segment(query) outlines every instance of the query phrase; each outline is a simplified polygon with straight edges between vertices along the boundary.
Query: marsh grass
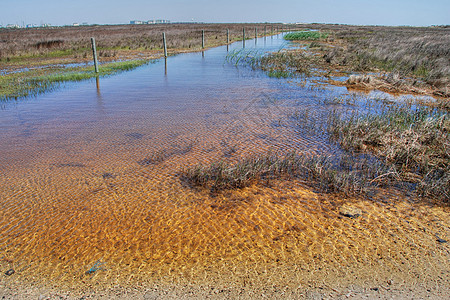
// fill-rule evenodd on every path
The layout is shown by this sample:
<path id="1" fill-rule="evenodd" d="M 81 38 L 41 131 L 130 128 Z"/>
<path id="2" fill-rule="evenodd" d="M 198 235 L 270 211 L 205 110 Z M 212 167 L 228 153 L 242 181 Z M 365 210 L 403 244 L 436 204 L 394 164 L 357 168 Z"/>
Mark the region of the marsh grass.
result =
<path id="1" fill-rule="evenodd" d="M 313 73 L 314 65 L 316 61 L 315 57 L 307 54 L 305 51 L 285 51 L 281 50 L 271 53 L 266 53 L 260 50 L 250 50 L 243 49 L 230 52 L 226 57 L 226 61 L 237 66 L 241 65 L 244 66 L 248 66 L 254 69 L 262 69 L 268 76 L 278 78 L 287 78 L 299 76 L 311 76 Z"/>
<path id="2" fill-rule="evenodd" d="M 181 179 L 192 187 L 209 189 L 213 192 L 229 189 L 243 188 L 256 183 L 264 184 L 276 179 L 301 179 L 304 183 L 324 192 L 335 192 L 348 194 L 365 193 L 372 191 L 374 187 L 381 186 L 396 176 L 396 172 L 375 159 L 362 156 L 356 159 L 346 155 L 339 157 L 328 155 L 306 154 L 294 152 L 284 154 L 270 153 L 250 156 L 234 163 L 223 161 L 218 161 L 208 165 L 201 164 L 182 170 L 179 175 Z"/>
<path id="3" fill-rule="evenodd" d="M 99 76 L 102 77 L 133 69 L 148 63 L 150 61 L 142 60 L 136 60 L 134 61 L 128 61 L 109 63 L 103 64 L 99 66 L 99 73 L 94 73 L 93 66 L 87 67 L 53 68 L 48 70 L 44 69 L 7 74 L 0 78 L 0 100 L 4 100 L 35 95 L 57 88 L 61 83 L 79 81 L 85 80 Z"/>
<path id="4" fill-rule="evenodd" d="M 233 50 L 228 53 L 225 58 L 225 61 L 234 65 L 237 66 L 243 65 L 253 67 L 251 68 L 256 68 L 259 66 L 261 58 L 263 57 L 264 53 L 262 50 L 255 50 L 239 49 L 237 50 Z"/>
<path id="5" fill-rule="evenodd" d="M 412 109 L 405 106 L 389 106 L 382 112 L 364 114 L 355 112 L 348 117 L 338 113 L 330 114 L 328 130 L 336 141 L 346 150 L 373 154 L 382 159 L 385 164 L 395 167 L 401 180 L 415 184 L 417 192 L 421 195 L 434 197 L 448 202 L 450 187 L 450 141 L 449 137 L 450 127 L 450 119 L 447 113 L 440 111 L 423 108 Z"/>

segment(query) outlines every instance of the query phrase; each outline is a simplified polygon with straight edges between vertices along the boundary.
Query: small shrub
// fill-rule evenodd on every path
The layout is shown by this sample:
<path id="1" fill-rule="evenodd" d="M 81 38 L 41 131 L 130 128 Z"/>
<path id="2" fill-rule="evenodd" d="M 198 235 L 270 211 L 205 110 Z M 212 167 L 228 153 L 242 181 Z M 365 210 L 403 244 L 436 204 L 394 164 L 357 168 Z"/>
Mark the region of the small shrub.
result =
<path id="1" fill-rule="evenodd" d="M 318 40 L 325 39 L 329 36 L 328 35 L 327 33 L 322 33 L 319 31 L 301 31 L 299 32 L 295 32 L 286 34 L 283 38 L 290 41 L 307 40 Z"/>

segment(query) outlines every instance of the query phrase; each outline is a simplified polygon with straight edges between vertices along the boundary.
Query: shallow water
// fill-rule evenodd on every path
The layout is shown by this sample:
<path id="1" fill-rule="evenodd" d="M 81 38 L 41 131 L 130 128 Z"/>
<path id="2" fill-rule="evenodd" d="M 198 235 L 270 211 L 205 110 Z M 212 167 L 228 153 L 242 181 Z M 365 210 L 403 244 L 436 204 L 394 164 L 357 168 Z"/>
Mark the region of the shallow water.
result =
<path id="1" fill-rule="evenodd" d="M 58 90 L 33 98 L 3 103 L 0 112 L 0 200 L 0 255 L 2 266 L 14 268 L 24 281 L 39 275 L 48 283 L 70 286 L 97 283 L 111 285 L 153 280 L 176 283 L 185 280 L 203 280 L 207 277 L 243 278 L 251 273 L 267 272 L 267 264 L 276 269 L 280 260 L 285 263 L 278 275 L 298 272 L 299 264 L 313 258 L 315 249 L 322 254 L 338 252 L 344 261 L 352 241 L 339 229 L 334 231 L 340 245 L 322 244 L 326 232 L 339 216 L 335 209 L 337 200 L 321 198 L 298 182 L 277 182 L 216 195 L 190 189 L 181 183 L 176 174 L 186 166 L 222 159 L 235 160 L 253 153 L 290 150 L 326 152 L 339 151 L 320 130 L 330 109 L 352 110 L 357 102 L 347 103 L 325 102 L 336 97 L 353 97 L 343 88 L 317 87 L 302 79 L 285 80 L 267 77 L 263 72 L 235 66 L 225 61 L 227 50 L 226 46 L 199 53 L 182 54 L 141 67 L 135 70 L 95 81 L 69 84 Z M 262 49 L 275 51 L 287 45 L 279 35 L 245 42 L 246 49 Z M 230 50 L 242 48 L 242 42 L 229 46 Z M 155 153 L 163 153 L 163 159 L 151 160 Z M 291 117 L 300 111 L 300 123 Z M 368 220 L 367 230 L 375 225 Z M 378 221 L 384 215 L 374 213 Z M 287 281 L 293 279 L 290 275 L 283 275 Z M 102 263 L 98 269 L 93 268 L 97 262 Z M 383 238 L 382 231 L 374 237 Z M 318 129 L 311 135 L 311 127 Z"/>

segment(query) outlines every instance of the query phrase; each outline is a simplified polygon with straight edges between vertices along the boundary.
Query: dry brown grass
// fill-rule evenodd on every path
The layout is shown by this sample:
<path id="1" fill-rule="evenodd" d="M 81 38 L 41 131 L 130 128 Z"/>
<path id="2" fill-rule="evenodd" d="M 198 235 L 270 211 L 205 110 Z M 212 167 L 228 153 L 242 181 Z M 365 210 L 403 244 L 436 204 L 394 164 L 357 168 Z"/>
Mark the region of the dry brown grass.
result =
<path id="1" fill-rule="evenodd" d="M 258 33 L 263 35 L 265 26 L 270 27 L 266 24 L 165 24 L 163 25 L 113 25 L 47 28 L 15 29 L 0 29 L 0 63 L 4 65 L 32 58 L 39 59 L 51 57 L 63 57 L 81 60 L 91 56 L 90 43 L 90 38 L 95 36 L 97 44 L 99 57 L 114 57 L 119 58 L 125 54 L 132 55 L 136 52 L 149 54 L 162 48 L 162 32 L 166 33 L 168 49 L 187 50 L 201 49 L 201 31 L 205 29 L 205 36 L 206 46 L 210 47 L 226 43 L 226 29 L 230 29 L 230 39 L 235 40 L 242 39 L 242 27 L 250 29 L 258 28 Z"/>
<path id="2" fill-rule="evenodd" d="M 403 81 L 393 81 L 388 78 L 382 78 L 384 82 L 393 86 L 402 85 L 412 90 L 426 88 L 424 83 L 433 87 L 435 95 L 450 97 L 450 38 L 450 28 L 440 27 L 400 27 L 366 26 L 322 25 L 313 25 L 308 27 L 331 32 L 328 42 L 332 42 L 334 47 L 324 50 L 324 59 L 330 64 L 347 67 L 352 71 L 360 72 L 373 71 L 382 71 L 392 73 L 389 77 L 399 76 Z"/>
<path id="3" fill-rule="evenodd" d="M 319 30 L 324 38 L 318 40 L 312 37 L 308 40 L 308 35 L 303 34 L 299 40 L 307 49 L 288 50 L 289 54 L 283 54 L 275 53 L 270 60 L 270 64 L 288 71 L 299 69 L 301 74 L 307 74 L 305 68 L 316 71 L 321 68 L 327 76 L 339 71 L 362 74 L 369 73 L 377 74 L 371 78 L 365 76 L 352 79 L 344 84 L 357 88 L 378 89 L 389 92 L 404 93 L 431 94 L 448 98 L 450 94 L 450 27 L 404 27 L 360 26 L 316 24 L 307 24 L 291 27 L 291 30 L 301 31 L 307 29 Z M 312 68 L 310 60 L 309 56 L 314 58 Z M 294 57 L 287 60 L 288 55 Z M 313 75 L 318 72 L 308 72 Z M 339 84 L 343 82 L 332 82 Z"/>

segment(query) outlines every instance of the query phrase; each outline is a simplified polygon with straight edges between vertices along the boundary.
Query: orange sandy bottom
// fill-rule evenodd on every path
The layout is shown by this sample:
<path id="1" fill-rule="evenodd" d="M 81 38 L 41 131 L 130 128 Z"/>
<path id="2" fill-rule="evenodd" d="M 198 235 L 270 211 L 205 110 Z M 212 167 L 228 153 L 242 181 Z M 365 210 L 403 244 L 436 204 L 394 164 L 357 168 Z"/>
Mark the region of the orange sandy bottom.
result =
<path id="1" fill-rule="evenodd" d="M 234 159 L 253 152 L 266 151 L 273 145 L 288 148 L 294 145 L 304 149 L 312 148 L 308 141 L 288 132 L 272 131 L 267 124 L 255 122 L 233 130 L 202 125 L 181 127 L 193 120 L 181 120 L 174 128 L 142 125 L 146 130 L 129 132 L 115 128 L 92 137 L 88 133 L 68 139 L 66 134 L 38 133 L 34 139 L 12 140 L 10 149 L 5 146 L 1 159 L 0 198 L 0 272 L 14 269 L 14 275 L 0 275 L 0 288 L 50 287 L 60 290 L 89 292 L 119 287 L 146 288 L 156 286 L 205 286 L 260 289 L 274 286 L 290 290 L 306 287 L 334 289 L 352 284 L 367 286 L 389 282 L 449 289 L 449 245 L 436 239 L 450 240 L 448 207 L 412 204 L 400 196 L 384 193 L 374 200 L 350 199 L 334 195 L 316 193 L 298 181 L 273 181 L 213 195 L 208 191 L 196 191 L 184 185 L 176 175 L 182 168 L 200 161 L 206 163 L 217 158 Z M 147 165 L 138 164 L 151 154 L 159 151 L 165 152 L 165 160 Z M 361 216 L 356 218 L 345 217 L 340 212 L 344 205 L 362 211 Z M 56 136 L 51 144 L 41 143 L 47 135 Z M 21 151 L 14 151 L 18 144 L 23 146 Z M 214 136 L 209 132 L 222 132 Z"/>
<path id="2" fill-rule="evenodd" d="M 36 178 L 34 182 L 21 182 L 22 189 L 14 187 L 22 201 L 3 201 L 0 217 L 1 235 L 0 269 L 4 272 L 12 267 L 16 273 L 1 280 L 8 284 L 15 282 L 31 282 L 68 289 L 79 289 L 146 284 L 209 284 L 248 286 L 266 286 L 275 284 L 295 288 L 302 285 L 321 285 L 329 287 L 353 283 L 368 284 L 389 280 L 413 283 L 444 281 L 448 288 L 449 256 L 448 244 L 437 242 L 437 237 L 449 239 L 449 214 L 447 208 L 416 205 L 392 197 L 384 202 L 352 199 L 317 194 L 305 188 L 298 182 L 272 181 L 266 186 L 258 185 L 238 191 L 228 191 L 218 195 L 211 195 L 206 191 L 195 191 L 183 186 L 175 176 L 159 182 L 148 178 L 151 172 L 144 169 L 131 176 L 110 175 L 67 182 L 63 192 L 74 196 L 65 198 L 47 177 Z M 48 197 L 36 198 L 24 192 L 29 184 L 48 187 Z M 338 212 L 343 205 L 361 209 L 362 216 L 349 219 Z M 87 273 L 97 263 L 98 269 Z"/>

